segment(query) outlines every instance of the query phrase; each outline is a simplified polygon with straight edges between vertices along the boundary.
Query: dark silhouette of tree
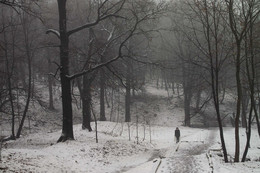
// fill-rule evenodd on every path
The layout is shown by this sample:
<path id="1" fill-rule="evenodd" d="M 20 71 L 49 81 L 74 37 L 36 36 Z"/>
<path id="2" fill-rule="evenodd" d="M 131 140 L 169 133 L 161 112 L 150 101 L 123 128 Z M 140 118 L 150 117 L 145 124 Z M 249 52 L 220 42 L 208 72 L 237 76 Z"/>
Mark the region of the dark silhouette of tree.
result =
<path id="1" fill-rule="evenodd" d="M 255 114 L 256 120 L 258 117 L 258 112 L 256 108 L 256 103 L 255 99 L 256 93 L 256 83 L 257 85 L 256 76 L 256 58 L 255 53 L 256 47 L 254 39 L 255 39 L 254 32 L 257 25 L 254 24 L 256 24 L 256 20 L 259 15 L 260 10 L 255 10 L 258 8 L 259 2 L 257 5 L 257 2 L 253 0 L 251 1 L 247 1 L 248 5 L 248 12 L 247 10 L 248 16 L 248 21 L 249 19 L 248 26 L 248 31 L 245 35 L 244 40 L 245 49 L 244 49 L 246 60 L 245 58 L 246 64 L 246 72 L 249 90 L 250 96 L 250 108 L 248 117 L 248 121 L 246 125 L 246 133 L 247 139 L 246 144 L 242 158 L 241 162 L 245 162 L 249 147 L 250 147 L 251 131 L 253 113 Z M 260 126 L 259 125 L 258 119 L 257 122 L 257 126 Z M 258 134 L 260 134 L 259 131 L 259 127 L 258 128 Z"/>
<path id="2" fill-rule="evenodd" d="M 71 87 L 70 82 L 74 79 L 83 75 L 91 72 L 117 60 L 122 56 L 122 49 L 128 39 L 133 35 L 136 30 L 138 25 L 152 16 L 157 13 L 154 11 L 150 12 L 140 17 L 136 14 L 134 10 L 128 12 L 127 16 L 120 16 L 119 13 L 123 8 L 126 2 L 126 0 L 117 1 L 113 2 L 106 0 L 99 4 L 98 2 L 97 15 L 94 21 L 69 30 L 67 28 L 67 18 L 66 7 L 67 3 L 66 0 L 57 0 L 58 4 L 59 18 L 59 30 L 50 29 L 45 33 L 51 33 L 55 35 L 59 38 L 60 42 L 60 74 L 62 94 L 62 107 L 63 117 L 62 134 L 58 141 L 59 142 L 63 142 L 67 140 L 74 140 L 73 130 L 72 107 Z M 69 61 L 69 38 L 74 34 L 84 29 L 90 28 L 111 17 L 118 18 L 125 20 L 129 20 L 129 27 L 120 37 L 122 36 L 122 40 L 118 47 L 118 54 L 113 58 L 109 60 L 104 63 L 99 64 L 89 69 L 84 69 L 81 71 L 70 76 L 69 70 L 70 66 Z"/>
<path id="3" fill-rule="evenodd" d="M 245 36 L 248 32 L 249 25 L 251 20 L 253 20 L 252 17 L 250 18 L 252 3 L 253 3 L 254 5 L 255 1 L 243 1 L 225 0 L 226 7 L 228 11 L 229 19 L 229 26 L 235 41 L 235 60 L 236 74 L 237 96 L 237 103 L 235 121 L 235 139 L 236 143 L 235 148 L 235 156 L 234 160 L 235 162 L 239 162 L 240 149 L 239 134 L 239 120 L 241 112 L 242 87 L 241 82 L 241 68 L 242 60 L 241 56 L 242 48 L 242 42 Z M 253 17 L 253 18 L 258 16 L 259 12 L 259 10 L 257 10 Z M 239 3 L 240 4 L 238 9 L 237 3 Z M 234 12 L 236 11 L 239 10 L 238 11 L 238 13 Z M 241 25 L 242 23 L 242 27 L 240 27 Z"/>

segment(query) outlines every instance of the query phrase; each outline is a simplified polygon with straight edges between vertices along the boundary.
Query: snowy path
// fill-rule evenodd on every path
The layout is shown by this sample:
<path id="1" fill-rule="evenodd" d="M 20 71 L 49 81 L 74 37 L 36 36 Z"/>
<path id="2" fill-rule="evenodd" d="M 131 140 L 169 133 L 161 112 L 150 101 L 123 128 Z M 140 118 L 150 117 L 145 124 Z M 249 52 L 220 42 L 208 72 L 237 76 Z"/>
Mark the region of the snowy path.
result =
<path id="1" fill-rule="evenodd" d="M 202 154 L 206 153 L 207 149 L 212 145 L 216 134 L 216 130 L 212 130 L 209 132 L 209 136 L 205 139 L 201 141 L 182 141 L 180 144 L 178 151 L 174 152 L 174 151 L 169 153 L 165 159 L 163 159 L 162 163 L 158 171 L 156 172 L 161 173 L 169 173 L 167 172 L 174 173 L 185 173 L 190 172 L 188 173 L 195 172 L 202 172 L 202 170 L 199 170 L 201 166 L 199 166 L 199 161 L 196 156 L 200 156 Z"/>
<path id="2" fill-rule="evenodd" d="M 195 172 L 208 172 L 208 169 L 203 168 L 203 166 L 199 164 L 202 160 L 207 162 L 205 154 L 207 150 L 214 142 L 216 135 L 216 130 L 209 130 L 207 135 L 203 137 L 200 136 L 200 133 L 196 133 L 193 135 L 185 137 L 180 143 L 179 145 L 174 145 L 168 148 L 161 149 L 159 150 L 155 150 L 152 154 L 151 158 L 147 162 L 129 170 L 124 173 L 149 173 L 153 172 L 162 173 L 185 173 L 190 172 L 188 173 Z M 179 149 L 176 151 L 177 147 Z"/>

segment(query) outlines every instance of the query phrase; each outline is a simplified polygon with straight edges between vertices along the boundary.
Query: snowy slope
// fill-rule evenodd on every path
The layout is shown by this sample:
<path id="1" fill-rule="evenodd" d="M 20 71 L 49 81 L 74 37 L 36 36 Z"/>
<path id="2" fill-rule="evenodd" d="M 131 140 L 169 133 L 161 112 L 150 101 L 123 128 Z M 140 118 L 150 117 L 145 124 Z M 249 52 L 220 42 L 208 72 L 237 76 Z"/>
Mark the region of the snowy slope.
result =
<path id="1" fill-rule="evenodd" d="M 62 131 L 57 131 L 47 130 L 43 132 L 28 135 L 16 140 L 5 143 L 2 152 L 2 160 L 0 163 L 0 171 L 5 172 L 76 172 L 99 173 L 118 173 L 122 172 L 133 173 L 139 173 L 162 172 L 166 173 L 179 172 L 210 172 L 212 168 L 210 168 L 206 153 L 211 152 L 214 172 L 260 172 L 260 141 L 255 128 L 253 129 L 251 147 L 247 156 L 252 160 L 249 162 L 232 164 L 223 162 L 223 157 L 218 156 L 220 147 L 218 128 L 206 129 L 182 127 L 183 111 L 179 104 L 180 100 L 176 97 L 169 98 L 168 92 L 151 87 L 147 88 L 147 96 L 146 100 L 137 100 L 136 105 L 132 114 L 133 118 L 130 124 L 119 122 L 98 122 L 98 143 L 96 143 L 95 132 L 89 132 L 81 129 L 81 125 L 75 125 L 74 128 L 75 141 L 68 141 L 64 143 L 55 143 Z M 234 128 L 225 128 L 225 136 L 228 152 L 232 157 L 234 154 Z M 177 145 L 174 138 L 174 131 L 177 126 L 181 129 L 181 142 Z M 245 138 L 244 129 L 241 129 L 241 157 L 244 147 L 243 142 Z M 141 117 L 149 118 L 150 124 L 145 124 L 141 121 Z M 140 118 L 138 128 L 135 122 L 137 116 Z M 93 122 L 92 127 L 96 127 Z M 130 132 L 130 141 L 129 138 L 129 130 Z"/>

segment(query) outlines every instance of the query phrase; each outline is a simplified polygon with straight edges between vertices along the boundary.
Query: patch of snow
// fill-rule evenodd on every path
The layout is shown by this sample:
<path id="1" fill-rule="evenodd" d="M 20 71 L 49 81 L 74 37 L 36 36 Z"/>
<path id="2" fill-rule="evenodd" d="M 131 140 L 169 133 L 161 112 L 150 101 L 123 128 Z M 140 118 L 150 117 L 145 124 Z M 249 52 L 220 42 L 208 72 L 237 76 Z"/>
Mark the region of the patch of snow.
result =
<path id="1" fill-rule="evenodd" d="M 95 129 L 92 133 L 82 129 L 80 124 L 74 126 L 75 141 L 69 141 L 62 143 L 55 143 L 61 134 L 61 130 L 57 130 L 45 127 L 45 131 L 34 133 L 20 138 L 15 141 L 9 141 L 4 144 L 2 152 L 2 160 L 0 163 L 0 170 L 4 172 L 67 172 L 110 173 L 119 173 L 123 172 L 132 173 L 150 173 L 154 171 L 168 173 L 179 172 L 177 173 L 196 172 L 205 173 L 211 171 L 206 154 L 211 151 L 211 156 L 214 172 L 228 173 L 237 172 L 260 172 L 260 141 L 255 126 L 252 130 L 251 148 L 249 149 L 248 156 L 252 161 L 241 163 L 224 163 L 223 157 L 218 156 L 218 152 L 213 152 L 213 150 L 220 149 L 219 133 L 218 128 L 205 129 L 184 127 L 182 126 L 183 114 L 183 110 L 179 104 L 180 100 L 176 97 L 169 98 L 170 94 L 166 91 L 149 86 L 147 89 L 147 98 L 142 100 L 137 100 L 132 113 L 133 118 L 131 123 L 115 122 L 98 122 L 98 143 L 96 143 L 95 134 Z M 234 128 L 227 128 L 224 131 L 227 149 L 230 156 L 234 155 L 235 142 L 234 137 Z M 240 131 L 241 152 L 240 156 L 242 157 L 246 138 L 245 129 L 241 128 Z M 180 143 L 176 143 L 174 136 L 174 129 L 179 126 L 181 133 L 181 139 Z M 53 118 L 47 123 L 51 125 L 55 122 L 53 115 L 45 115 Z M 137 117 L 139 117 L 139 122 L 138 127 L 136 124 Z M 145 119 L 149 119 L 150 123 L 145 123 Z M 121 118 L 123 116 L 119 110 Z"/>

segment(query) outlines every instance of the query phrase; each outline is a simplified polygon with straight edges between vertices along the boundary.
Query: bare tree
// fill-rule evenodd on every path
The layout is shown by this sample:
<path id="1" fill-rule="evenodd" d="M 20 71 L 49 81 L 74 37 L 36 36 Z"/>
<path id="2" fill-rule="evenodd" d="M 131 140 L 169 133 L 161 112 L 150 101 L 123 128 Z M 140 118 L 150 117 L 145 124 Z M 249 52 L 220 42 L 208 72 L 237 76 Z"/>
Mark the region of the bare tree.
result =
<path id="1" fill-rule="evenodd" d="M 19 138 L 21 134 L 22 130 L 29 107 L 30 102 L 32 95 L 32 71 L 33 58 L 36 50 L 35 51 L 35 46 L 38 44 L 34 44 L 35 39 L 33 39 L 33 34 L 34 36 L 35 32 L 31 30 L 32 25 L 33 27 L 33 22 L 34 18 L 33 18 L 26 13 L 24 12 L 22 12 L 19 17 L 22 24 L 21 26 L 22 28 L 22 32 L 24 39 L 24 52 L 27 63 L 28 73 L 28 82 L 26 86 L 27 86 L 27 94 L 26 101 L 22 117 L 19 127 L 17 131 L 16 137 Z"/>
<path id="2" fill-rule="evenodd" d="M 240 145 L 239 142 L 239 120 L 241 109 L 241 99 L 242 95 L 241 78 L 240 74 L 241 72 L 241 64 L 242 60 L 241 59 L 242 43 L 243 39 L 247 33 L 248 31 L 249 25 L 251 20 L 255 20 L 253 19 L 258 16 L 259 12 L 259 10 L 258 9 L 254 15 L 253 13 L 253 17 L 250 17 L 251 11 L 251 3 L 255 3 L 255 1 L 242 1 L 242 0 L 237 2 L 232 0 L 225 0 L 226 6 L 228 10 L 229 20 L 229 25 L 235 40 L 236 52 L 235 54 L 236 72 L 237 96 L 237 104 L 235 120 L 235 138 L 236 142 L 235 149 L 235 157 L 234 161 L 239 162 Z"/>
<path id="3" fill-rule="evenodd" d="M 6 72 L 6 76 L 8 92 L 11 110 L 12 118 L 12 133 L 10 139 L 15 139 L 15 107 L 14 102 L 13 87 L 14 89 L 13 81 L 14 75 L 15 59 L 14 54 L 15 56 L 15 33 L 17 29 L 15 28 L 17 28 L 14 24 L 13 22 L 9 22 L 14 26 L 10 26 L 14 29 L 11 32 L 11 38 L 12 42 L 10 43 L 8 41 L 8 37 L 6 32 L 3 32 L 3 37 L 4 45 L 3 43 L 4 49 L 5 64 Z M 5 17 L 3 13 L 3 11 L 7 12 L 8 14 L 8 11 L 4 10 L 2 10 L 3 24 L 2 28 L 5 28 Z M 9 43 L 12 46 L 11 51 L 12 56 L 9 56 Z M 12 14 L 12 12 L 9 13 Z"/>
<path id="4" fill-rule="evenodd" d="M 70 82 L 71 80 L 93 71 L 102 67 L 119 59 L 122 55 L 122 49 L 128 39 L 133 35 L 136 30 L 138 25 L 149 17 L 155 13 L 153 12 L 141 17 L 141 18 L 135 14 L 133 10 L 129 10 L 130 17 L 122 16 L 118 15 L 123 8 L 127 0 L 115 1 L 110 1 L 106 0 L 101 2 L 98 2 L 97 6 L 98 6 L 96 13 L 96 18 L 94 21 L 69 30 L 67 28 L 67 15 L 66 11 L 67 7 L 67 3 L 66 0 L 57 0 L 58 4 L 59 18 L 59 30 L 49 29 L 46 33 L 51 33 L 57 36 L 60 41 L 60 74 L 62 93 L 62 105 L 63 119 L 62 134 L 58 141 L 59 142 L 70 140 L 74 140 L 73 130 L 72 107 L 71 87 Z M 84 69 L 81 71 L 72 75 L 69 74 L 69 66 L 70 68 L 69 59 L 69 38 L 74 34 L 84 29 L 90 28 L 111 17 L 126 19 L 128 19 L 130 24 L 131 24 L 128 29 L 123 35 L 121 44 L 118 47 L 118 55 L 104 63 L 99 64 L 89 69 Z"/>
<path id="5" fill-rule="evenodd" d="M 32 8 L 32 6 L 37 7 L 35 6 L 39 7 L 41 1 L 35 0 L 22 0 L 24 1 L 18 0 L 0 0 L 0 5 L 2 5 L 8 7 L 9 7 L 19 14 L 22 11 L 28 14 L 29 15 L 36 17 L 39 19 L 41 19 L 41 16 L 38 9 Z"/>
<path id="6" fill-rule="evenodd" d="M 227 35 L 228 30 L 223 17 L 226 14 L 222 12 L 223 4 L 215 0 L 209 1 L 204 0 L 196 1 L 192 1 L 188 0 L 184 2 L 186 5 L 182 8 L 180 14 L 182 14 L 184 19 L 182 22 L 181 28 L 179 28 L 183 35 L 195 48 L 195 53 L 192 54 L 193 58 L 190 59 L 190 63 L 191 63 L 199 68 L 203 68 L 208 73 L 205 76 L 206 80 L 210 84 L 212 96 L 216 113 L 220 134 L 221 143 L 224 155 L 225 162 L 228 162 L 227 152 L 224 137 L 222 119 L 220 109 L 220 101 L 219 97 L 220 85 L 220 76 L 222 72 L 225 67 L 225 60 L 229 57 L 231 49 L 227 49 L 230 38 L 228 34 Z M 182 29 L 183 27 L 187 30 Z"/>
<path id="7" fill-rule="evenodd" d="M 255 47 L 256 49 L 254 38 L 254 31 L 256 26 L 255 24 L 255 20 L 259 15 L 259 10 L 257 10 L 260 4 L 256 1 L 252 0 L 253 1 L 248 1 L 248 18 L 249 22 L 248 25 L 248 31 L 245 35 L 244 39 L 246 64 L 246 72 L 248 81 L 250 97 L 250 108 L 247 125 L 246 126 L 246 130 L 247 140 L 245 148 L 241 162 L 242 161 L 243 163 L 246 159 L 247 153 L 250 146 L 251 133 L 252 117 L 253 111 L 257 120 L 258 132 L 260 135 L 259 128 L 258 112 L 256 109 L 256 100 L 255 102 L 256 89 L 255 85 L 256 85 L 256 65 Z"/>
<path id="8" fill-rule="evenodd" d="M 3 24 L 1 38 L 1 44 L 4 43 L 5 61 L 5 67 L 4 65 L 6 75 L 7 83 L 5 84 L 8 89 L 8 98 L 6 98 L 10 104 L 5 106 L 2 111 L 7 115 L 12 114 L 12 133 L 10 139 L 14 139 L 20 137 L 23 126 L 28 113 L 30 100 L 32 95 L 32 89 L 31 85 L 32 81 L 32 59 L 34 55 L 36 46 L 35 42 L 39 41 L 38 38 L 31 39 L 38 33 L 36 25 L 38 24 L 35 17 L 31 17 L 27 12 L 20 8 L 17 8 L 16 11 L 5 6 L 1 9 L 3 21 L 2 19 L 1 23 Z M 18 118 L 19 122 L 19 127 L 15 136 L 16 118 Z M 20 98 L 24 98 L 25 102 L 24 104 L 18 104 L 21 102 Z M 27 7 L 31 9 L 33 8 L 29 2 Z M 22 113 L 22 118 L 20 121 L 20 113 Z M 8 28 L 4 23 L 9 23 Z M 21 92 L 24 96 L 20 97 Z M 22 1 L 20 5 L 23 5 Z M 1 97 L 2 100 L 2 94 Z"/>

